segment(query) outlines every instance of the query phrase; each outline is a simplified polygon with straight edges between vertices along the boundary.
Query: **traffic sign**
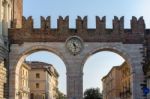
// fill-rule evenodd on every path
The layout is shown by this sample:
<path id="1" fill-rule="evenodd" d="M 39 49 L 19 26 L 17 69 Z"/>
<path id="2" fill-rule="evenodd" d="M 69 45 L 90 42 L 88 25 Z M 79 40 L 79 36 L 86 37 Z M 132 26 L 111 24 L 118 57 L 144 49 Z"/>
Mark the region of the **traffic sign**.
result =
<path id="1" fill-rule="evenodd" d="M 150 91 L 150 89 L 146 87 L 143 87 L 143 91 L 144 95 L 147 95 Z"/>

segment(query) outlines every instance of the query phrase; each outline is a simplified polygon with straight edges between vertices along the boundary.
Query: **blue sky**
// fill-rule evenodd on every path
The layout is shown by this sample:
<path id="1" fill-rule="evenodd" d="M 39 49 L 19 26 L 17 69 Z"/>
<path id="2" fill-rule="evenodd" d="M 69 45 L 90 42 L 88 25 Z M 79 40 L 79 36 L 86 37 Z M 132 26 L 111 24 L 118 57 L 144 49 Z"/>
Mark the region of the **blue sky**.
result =
<path id="1" fill-rule="evenodd" d="M 84 90 L 88 88 L 94 88 L 98 87 L 102 90 L 101 78 L 107 74 L 112 67 L 113 66 L 117 66 L 121 65 L 124 61 L 124 59 L 119 55 L 115 53 L 106 51 L 102 51 L 102 52 L 97 53 L 89 57 L 84 65 L 84 67 L 83 86 Z M 52 64 L 56 69 L 60 75 L 59 80 L 59 88 L 62 92 L 66 93 L 66 70 L 65 65 L 61 59 L 56 55 L 50 52 L 42 51 L 38 52 L 33 53 L 26 58 L 27 61 L 39 61 L 46 62 Z"/>
<path id="2" fill-rule="evenodd" d="M 109 28 L 112 27 L 112 20 L 114 16 L 119 16 L 117 17 L 125 16 L 125 28 L 130 28 L 130 20 L 132 16 L 134 16 L 138 17 L 143 16 L 145 20 L 147 29 L 148 28 L 150 28 L 150 15 L 149 11 L 150 7 L 150 0 L 24 0 L 24 10 L 23 15 L 27 17 L 32 15 L 35 21 L 35 27 L 39 27 L 40 17 L 41 16 L 51 16 L 52 25 L 53 29 L 57 27 L 57 20 L 58 16 L 67 16 L 67 14 L 70 18 L 70 26 L 71 28 L 75 28 L 75 19 L 79 16 L 88 16 L 88 27 L 91 28 L 95 28 L 95 16 L 106 16 L 107 27 Z M 84 89 L 90 87 L 96 87 L 100 86 L 100 79 L 102 76 L 108 74 L 105 72 L 108 72 L 112 66 L 121 64 L 124 61 L 121 57 L 116 54 L 108 52 L 101 52 L 89 57 L 84 67 Z M 66 89 L 65 82 L 65 67 L 61 59 L 59 58 L 55 55 L 51 53 L 48 54 L 44 52 L 40 52 L 42 53 L 33 54 L 32 56 L 28 57 L 28 60 L 39 60 L 54 64 L 59 72 L 60 73 L 62 73 L 62 78 L 60 77 L 60 82 L 61 80 L 59 87 L 64 93 Z M 63 69 L 64 71 L 61 70 Z"/>
<path id="3" fill-rule="evenodd" d="M 65 16 L 69 15 L 70 17 L 70 27 L 75 27 L 75 20 L 78 15 L 83 17 L 84 16 L 88 16 L 88 27 L 92 27 L 91 28 L 95 27 L 95 17 L 96 15 L 102 17 L 102 16 L 106 16 L 107 18 L 107 27 L 111 27 L 112 25 L 112 20 L 114 16 L 119 16 L 117 17 L 124 16 L 125 16 L 125 27 L 130 27 L 129 24 L 131 23 L 129 23 L 132 16 L 138 16 L 136 17 L 143 16 L 146 21 L 147 27 L 150 27 L 150 13 L 148 13 L 150 8 L 149 6 L 150 2 L 149 0 L 87 0 L 89 1 L 85 0 L 24 0 L 24 14 L 26 17 L 31 16 L 35 19 L 35 26 L 39 26 L 40 18 L 41 14 L 43 16 L 51 16 L 52 20 L 52 27 L 56 27 L 57 26 L 56 23 L 58 16 Z"/>

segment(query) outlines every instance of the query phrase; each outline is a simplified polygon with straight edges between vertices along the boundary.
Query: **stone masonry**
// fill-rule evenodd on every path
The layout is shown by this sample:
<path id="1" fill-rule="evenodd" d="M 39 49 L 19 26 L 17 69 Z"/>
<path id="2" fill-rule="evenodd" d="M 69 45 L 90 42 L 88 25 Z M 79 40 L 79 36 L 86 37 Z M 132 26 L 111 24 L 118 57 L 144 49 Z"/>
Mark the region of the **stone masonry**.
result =
<path id="1" fill-rule="evenodd" d="M 65 47 L 65 43 L 61 42 L 33 42 L 35 43 L 30 42 L 26 42 L 22 44 L 12 44 L 11 47 L 11 51 L 9 55 L 11 60 L 10 61 L 10 81 L 9 91 L 10 95 L 9 99 L 18 99 L 18 98 L 15 94 L 18 90 L 18 85 L 17 87 L 18 79 L 18 71 L 20 67 L 20 65 L 24 60 L 26 56 L 38 50 L 46 50 L 54 53 L 60 57 L 64 62 L 66 66 L 67 74 L 67 95 L 68 99 L 70 99 L 74 97 L 77 99 L 83 99 L 83 68 L 84 64 L 88 57 L 97 52 L 105 50 L 111 51 L 117 53 L 122 56 L 126 60 L 129 65 L 132 72 L 131 80 L 132 94 L 132 99 L 143 99 L 142 92 L 140 84 L 143 81 L 144 77 L 142 69 L 142 65 L 141 63 L 143 60 L 142 51 L 143 45 L 141 44 L 124 44 L 120 42 L 113 43 L 109 43 L 89 42 L 85 42 L 84 45 L 84 50 L 78 55 L 74 56 L 67 51 Z"/>
<path id="2" fill-rule="evenodd" d="M 130 67 L 131 71 L 131 79 L 132 95 L 132 99 L 144 99 L 141 88 L 140 84 L 145 80 L 150 83 L 149 70 L 150 72 L 150 29 L 146 29 L 145 23 L 143 17 L 140 17 L 138 20 L 136 17 L 132 17 L 130 24 L 131 24 L 131 29 L 124 29 L 124 17 L 119 18 L 115 16 L 112 22 L 112 29 L 106 28 L 106 17 L 99 18 L 97 15 L 96 20 L 96 29 L 91 29 L 87 27 L 88 20 L 88 16 L 82 17 L 78 16 L 76 20 L 76 28 L 69 28 L 69 18 L 68 16 L 64 18 L 60 16 L 57 21 L 57 28 L 55 29 L 51 28 L 51 18 L 49 15 L 47 18 L 41 17 L 41 28 L 34 28 L 34 21 L 31 16 L 27 18 L 22 17 L 22 12 L 23 0 L 0 0 L 0 61 L 1 64 L 0 69 L 0 98 L 4 99 L 5 97 L 8 99 L 20 99 L 16 93 L 18 92 L 19 88 L 18 84 L 19 80 L 19 71 L 20 67 L 27 55 L 40 50 L 44 50 L 49 51 L 59 56 L 64 62 L 66 66 L 67 73 L 67 99 L 73 99 L 71 98 L 79 99 L 83 99 L 83 67 L 88 57 L 98 52 L 103 51 L 111 51 L 117 53 L 122 56 Z M 80 37 L 83 41 L 84 49 L 80 54 L 75 55 L 75 56 L 68 52 L 65 45 L 66 39 L 72 36 L 76 36 Z M 147 84 L 149 88 L 150 84 Z M 148 94 L 148 99 L 150 96 Z"/>

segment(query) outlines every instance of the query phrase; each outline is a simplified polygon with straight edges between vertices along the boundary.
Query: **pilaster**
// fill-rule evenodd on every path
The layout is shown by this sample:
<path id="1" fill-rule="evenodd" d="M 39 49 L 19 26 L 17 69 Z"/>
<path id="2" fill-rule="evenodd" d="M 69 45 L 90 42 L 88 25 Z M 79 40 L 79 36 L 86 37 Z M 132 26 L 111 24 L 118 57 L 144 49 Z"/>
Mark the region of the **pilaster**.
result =
<path id="1" fill-rule="evenodd" d="M 71 73 L 67 73 L 67 99 L 83 99 L 83 74 L 78 72 L 74 73 L 76 72 L 73 73 L 69 72 Z"/>
<path id="2" fill-rule="evenodd" d="M 150 88 L 150 71 L 149 73 L 148 71 L 146 77 L 147 75 L 146 79 L 147 77 L 147 88 Z M 147 94 L 147 99 L 150 99 L 150 93 Z"/>
<path id="3" fill-rule="evenodd" d="M 132 75 L 132 81 L 131 85 L 132 91 L 132 99 L 144 99 L 143 94 L 143 92 L 141 88 L 142 88 L 140 84 L 142 84 L 144 80 L 144 76 L 142 71 L 140 70 L 142 70 L 142 66 L 137 63 L 135 63 L 134 66 L 136 69 L 135 68 L 134 73 L 133 71 L 131 77 Z"/>
<path id="4" fill-rule="evenodd" d="M 8 35 L 8 2 L 5 2 L 4 5 L 4 12 L 3 25 L 3 35 L 5 39 Z"/>

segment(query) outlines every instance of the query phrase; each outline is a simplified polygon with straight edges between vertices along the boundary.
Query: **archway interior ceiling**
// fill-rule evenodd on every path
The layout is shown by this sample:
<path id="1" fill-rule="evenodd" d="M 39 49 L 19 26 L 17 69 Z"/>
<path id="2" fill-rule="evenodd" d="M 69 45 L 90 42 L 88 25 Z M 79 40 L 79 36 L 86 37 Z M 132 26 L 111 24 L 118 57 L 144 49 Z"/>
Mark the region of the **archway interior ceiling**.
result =
<path id="1" fill-rule="evenodd" d="M 22 17 L 22 28 L 16 28 L 14 27 L 9 29 L 9 39 L 11 44 L 19 44 L 25 42 L 65 42 L 68 37 L 71 36 L 76 35 L 82 38 L 84 42 L 121 42 L 131 44 L 142 44 L 145 38 L 149 38 L 150 31 L 149 29 L 145 29 L 145 23 L 143 17 L 140 17 L 138 20 L 136 17 L 132 17 L 131 22 L 131 29 L 124 29 L 124 17 L 119 18 L 115 16 L 113 20 L 113 28 L 111 29 L 107 29 L 106 26 L 106 19 L 105 17 L 99 18 L 97 15 L 96 20 L 96 27 L 97 28 L 93 29 L 88 28 L 87 23 L 87 16 L 83 18 L 79 17 L 76 19 L 76 28 L 74 29 L 69 28 L 69 18 L 68 16 L 64 18 L 60 16 L 57 21 L 57 26 L 59 27 L 55 28 L 57 29 L 51 28 L 51 23 L 50 16 L 46 18 L 45 17 L 41 17 L 41 28 L 35 28 L 33 27 L 34 21 L 31 16 L 26 19 L 25 17 Z"/>

